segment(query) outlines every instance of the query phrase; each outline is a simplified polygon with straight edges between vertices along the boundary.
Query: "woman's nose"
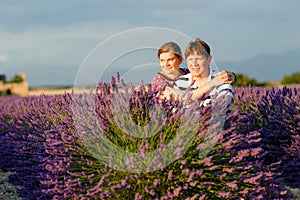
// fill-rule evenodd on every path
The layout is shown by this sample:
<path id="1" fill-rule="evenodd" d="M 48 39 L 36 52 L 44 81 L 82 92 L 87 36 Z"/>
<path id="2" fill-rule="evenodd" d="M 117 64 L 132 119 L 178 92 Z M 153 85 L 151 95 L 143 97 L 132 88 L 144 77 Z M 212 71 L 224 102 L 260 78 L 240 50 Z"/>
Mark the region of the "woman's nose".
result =
<path id="1" fill-rule="evenodd" d="M 169 66 L 170 63 L 167 61 L 164 63 L 164 66 Z"/>

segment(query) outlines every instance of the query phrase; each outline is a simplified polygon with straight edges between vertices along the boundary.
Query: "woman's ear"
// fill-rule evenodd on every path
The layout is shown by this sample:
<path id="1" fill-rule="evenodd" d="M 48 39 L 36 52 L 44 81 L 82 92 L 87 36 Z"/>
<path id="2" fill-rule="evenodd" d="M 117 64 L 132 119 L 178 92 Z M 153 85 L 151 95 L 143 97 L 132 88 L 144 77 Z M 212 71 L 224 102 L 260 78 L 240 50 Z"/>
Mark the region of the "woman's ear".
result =
<path id="1" fill-rule="evenodd" d="M 181 64 L 183 60 L 183 57 L 181 56 L 179 57 L 180 63 Z"/>

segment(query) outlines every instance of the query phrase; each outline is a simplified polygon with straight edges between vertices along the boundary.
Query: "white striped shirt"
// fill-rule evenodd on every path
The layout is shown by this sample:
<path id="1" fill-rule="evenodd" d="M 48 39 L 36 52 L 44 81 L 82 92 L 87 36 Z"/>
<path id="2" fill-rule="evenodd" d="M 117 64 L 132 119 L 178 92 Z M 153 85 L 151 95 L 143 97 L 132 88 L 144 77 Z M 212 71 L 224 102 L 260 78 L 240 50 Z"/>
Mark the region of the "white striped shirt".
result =
<path id="1" fill-rule="evenodd" d="M 210 104 L 212 99 L 214 98 L 218 98 L 223 97 L 226 103 L 227 102 L 228 103 L 227 107 L 228 111 L 232 109 L 232 105 L 234 98 L 232 85 L 228 84 L 223 84 L 219 86 L 212 89 L 209 93 L 206 99 L 203 100 L 200 104 L 200 106 L 206 106 Z M 198 88 L 197 84 L 194 83 L 192 79 L 191 73 L 189 73 L 185 75 L 179 76 L 174 85 L 174 88 L 179 89 L 177 90 L 185 91 L 190 88 L 193 90 L 194 89 Z M 214 78 L 217 74 L 215 70 L 211 70 L 209 77 L 208 75 L 207 81 L 209 81 Z"/>

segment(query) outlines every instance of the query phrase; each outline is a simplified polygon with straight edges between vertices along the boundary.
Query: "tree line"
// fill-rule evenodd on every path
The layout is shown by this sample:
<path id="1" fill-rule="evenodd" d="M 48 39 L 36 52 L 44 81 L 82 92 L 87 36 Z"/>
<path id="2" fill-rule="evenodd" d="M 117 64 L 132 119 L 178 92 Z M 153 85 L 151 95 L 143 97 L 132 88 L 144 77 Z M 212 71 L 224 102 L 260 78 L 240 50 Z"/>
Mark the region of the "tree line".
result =
<path id="1" fill-rule="evenodd" d="M 251 78 L 244 74 L 241 74 L 237 73 L 236 76 L 236 82 L 232 85 L 237 86 L 245 86 L 243 87 L 250 86 L 271 86 L 275 84 L 269 81 L 264 82 L 260 82 L 253 78 Z M 281 79 L 280 84 L 284 85 L 293 84 L 300 84 L 300 72 L 296 72 L 290 75 L 283 76 L 282 81 Z"/>

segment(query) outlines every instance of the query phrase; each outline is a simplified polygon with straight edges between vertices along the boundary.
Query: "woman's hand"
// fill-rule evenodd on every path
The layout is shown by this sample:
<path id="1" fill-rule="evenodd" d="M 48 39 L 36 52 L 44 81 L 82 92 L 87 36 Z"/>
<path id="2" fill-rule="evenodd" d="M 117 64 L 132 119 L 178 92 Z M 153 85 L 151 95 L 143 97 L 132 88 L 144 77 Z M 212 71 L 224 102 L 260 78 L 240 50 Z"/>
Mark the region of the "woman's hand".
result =
<path id="1" fill-rule="evenodd" d="M 235 82 L 235 74 L 227 71 L 222 71 L 216 75 L 213 79 L 212 82 L 213 82 L 213 86 L 216 87 L 223 84 L 233 84 L 231 83 Z"/>
<path id="2" fill-rule="evenodd" d="M 227 71 L 221 71 L 220 74 L 222 78 L 223 81 L 226 81 L 224 82 L 230 84 L 234 83 L 236 78 L 235 73 Z"/>

